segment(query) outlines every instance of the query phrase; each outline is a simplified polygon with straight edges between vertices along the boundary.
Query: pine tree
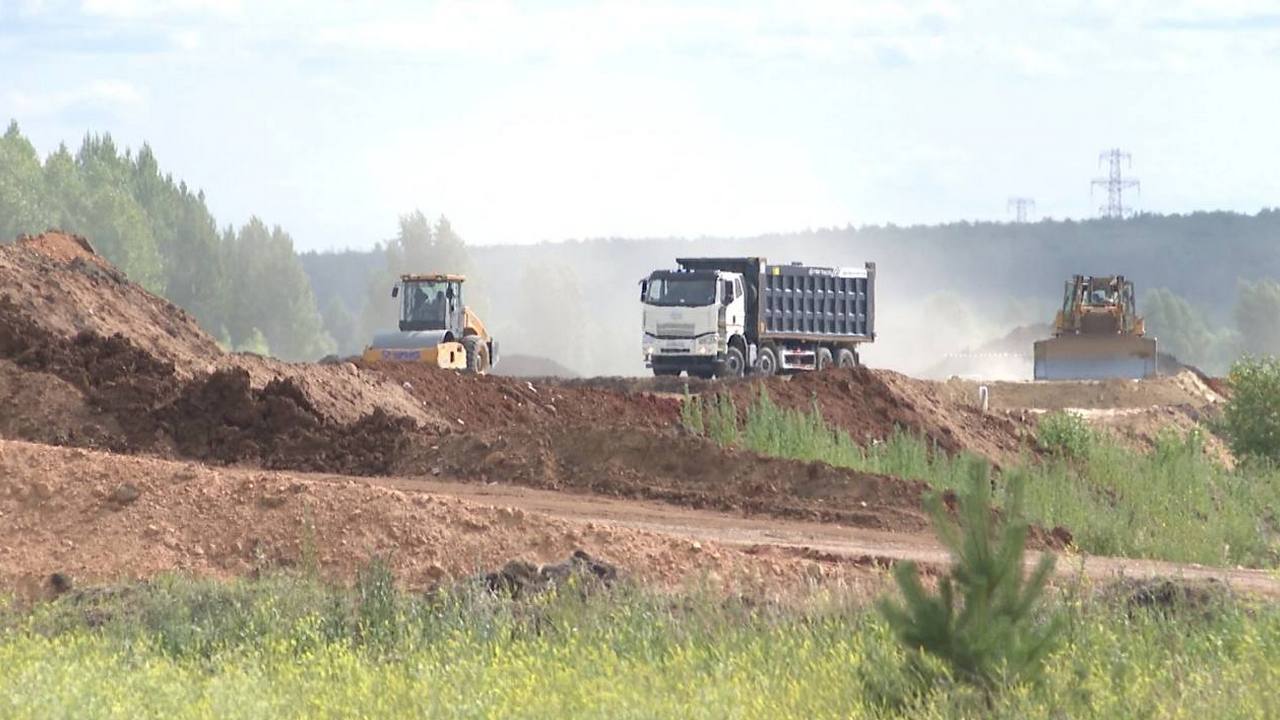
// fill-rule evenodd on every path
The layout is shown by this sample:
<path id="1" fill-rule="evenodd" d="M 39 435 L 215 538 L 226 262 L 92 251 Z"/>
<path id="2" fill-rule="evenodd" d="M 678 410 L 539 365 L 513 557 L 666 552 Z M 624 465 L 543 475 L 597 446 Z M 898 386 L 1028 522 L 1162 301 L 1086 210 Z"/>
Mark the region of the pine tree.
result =
<path id="1" fill-rule="evenodd" d="M 908 561 L 898 565 L 894 572 L 904 603 L 882 600 L 878 607 L 901 643 L 913 653 L 927 653 L 942 661 L 956 679 L 990 691 L 1004 685 L 1038 679 L 1044 659 L 1054 647 L 1061 627 L 1061 618 L 1055 615 L 1044 622 L 1037 621 L 1037 609 L 1055 562 L 1052 556 L 1045 553 L 1029 577 L 1024 577 L 1024 557 L 1028 526 L 1023 519 L 1023 476 L 1010 476 L 1005 521 L 999 529 L 993 526 L 987 463 L 974 459 L 969 470 L 969 487 L 958 503 L 959 523 L 949 516 L 940 498 L 934 496 L 927 502 L 939 537 L 952 553 L 953 568 L 939 580 L 936 594 L 923 588 L 917 567 Z"/>

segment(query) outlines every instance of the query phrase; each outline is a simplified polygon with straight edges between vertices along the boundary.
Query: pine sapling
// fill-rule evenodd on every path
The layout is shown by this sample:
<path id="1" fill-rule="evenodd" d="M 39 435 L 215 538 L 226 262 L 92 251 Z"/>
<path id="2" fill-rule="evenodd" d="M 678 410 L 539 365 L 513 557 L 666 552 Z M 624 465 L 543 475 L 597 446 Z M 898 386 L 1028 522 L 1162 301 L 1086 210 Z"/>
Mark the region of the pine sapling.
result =
<path id="1" fill-rule="evenodd" d="M 940 540 L 953 554 L 951 570 L 939 580 L 936 593 L 925 590 L 915 563 L 903 562 L 893 571 L 904 601 L 881 600 L 879 609 L 902 644 L 918 657 L 919 652 L 934 656 L 949 668 L 953 678 L 990 691 L 1004 685 L 1038 680 L 1044 659 L 1056 644 L 1062 619 L 1056 615 L 1041 623 L 1037 619 L 1037 609 L 1054 565 L 1054 557 L 1045 553 L 1028 577 L 1023 570 L 1028 527 L 1023 514 L 1023 477 L 1010 476 L 1004 522 L 997 526 L 992 519 L 989 473 L 986 463 L 975 459 L 968 469 L 968 490 L 959 498 L 958 521 L 952 519 L 937 495 L 927 501 Z"/>

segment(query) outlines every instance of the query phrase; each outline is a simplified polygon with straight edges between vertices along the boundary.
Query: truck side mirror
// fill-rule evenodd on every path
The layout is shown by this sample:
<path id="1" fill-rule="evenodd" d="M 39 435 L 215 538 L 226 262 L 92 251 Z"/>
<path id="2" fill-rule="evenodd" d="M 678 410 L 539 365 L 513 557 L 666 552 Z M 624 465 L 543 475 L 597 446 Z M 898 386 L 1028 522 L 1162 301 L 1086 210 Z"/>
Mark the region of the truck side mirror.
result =
<path id="1" fill-rule="evenodd" d="M 642 279 L 639 283 L 640 289 L 640 297 L 641 301 L 644 301 L 647 295 L 647 290 L 648 284 L 647 280 Z"/>
<path id="2" fill-rule="evenodd" d="M 391 293 L 391 297 L 394 298 L 398 297 L 399 291 L 399 286 L 397 285 L 393 287 Z"/>

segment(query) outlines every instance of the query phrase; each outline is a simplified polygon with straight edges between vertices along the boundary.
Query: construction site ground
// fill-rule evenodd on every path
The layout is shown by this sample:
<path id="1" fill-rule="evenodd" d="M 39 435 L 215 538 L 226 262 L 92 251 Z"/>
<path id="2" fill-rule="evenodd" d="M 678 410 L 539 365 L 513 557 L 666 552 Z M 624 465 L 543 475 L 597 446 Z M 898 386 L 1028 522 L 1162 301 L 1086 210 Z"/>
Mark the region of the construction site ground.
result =
<path id="1" fill-rule="evenodd" d="M 860 369 L 726 383 L 616 379 L 549 380 L 467 375 L 413 365 L 291 364 L 252 355 L 225 353 L 181 310 L 135 285 L 72 236 L 51 233 L 0 249 L 0 585 L 31 596 L 46 592 L 53 572 L 94 584 L 178 570 L 224 577 L 310 563 L 327 576 L 345 580 L 373 556 L 384 557 L 406 585 L 423 588 L 519 557 L 548 563 L 579 547 L 614 563 L 644 582 L 666 587 L 709 582 L 733 591 L 778 592 L 825 583 L 872 589 L 884 584 L 884 565 L 906 558 L 937 565 L 946 559 L 930 531 L 922 483 L 723 448 L 680 429 L 680 396 L 685 392 L 730 393 L 741 410 L 764 390 L 780 406 L 806 410 L 817 404 L 829 422 L 867 443 L 903 430 L 926 437 L 942 452 L 976 452 L 999 465 L 1035 454 L 1034 417 L 1040 411 L 1077 407 L 1136 443 L 1211 411 L 1222 397 L 1193 373 L 1137 384 L 991 384 L 985 411 L 975 383 L 922 381 L 887 371 Z M 1091 557 L 1082 563 L 1085 575 L 1214 577 L 1241 589 L 1273 595 L 1280 591 L 1266 573 Z M 1060 562 L 1061 572 L 1080 573 L 1080 562 Z M 1065 535 L 1038 535 L 1043 548 Z"/>

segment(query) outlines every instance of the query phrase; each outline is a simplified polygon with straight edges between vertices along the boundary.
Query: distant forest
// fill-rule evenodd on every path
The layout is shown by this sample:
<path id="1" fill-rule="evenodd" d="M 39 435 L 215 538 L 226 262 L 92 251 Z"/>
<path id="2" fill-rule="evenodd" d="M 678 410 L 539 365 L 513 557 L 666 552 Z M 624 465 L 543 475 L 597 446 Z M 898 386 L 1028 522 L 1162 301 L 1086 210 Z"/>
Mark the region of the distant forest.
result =
<path id="1" fill-rule="evenodd" d="M 393 325 L 396 307 L 387 293 L 399 272 L 445 270 L 469 275 L 464 301 L 475 306 L 500 341 L 503 352 L 548 357 L 581 374 L 640 374 L 638 280 L 651 269 L 673 266 L 675 257 L 690 255 L 763 255 L 773 260 L 838 265 L 878 264 L 877 343 L 865 354 L 868 363 L 917 373 L 927 371 L 945 353 L 977 348 L 1021 325 L 1048 323 L 1061 298 L 1063 280 L 1073 274 L 1126 274 L 1136 282 L 1149 333 L 1180 359 L 1220 373 L 1241 353 L 1280 354 L 1280 211 L 1271 208 L 1253 215 L 1219 212 L 1167 215 L 1144 214 L 1124 220 L 1046 220 L 1029 224 L 960 222 L 934 226 L 854 226 L 744 238 L 601 239 L 515 246 L 468 246 L 447 219 L 412 210 L 401 218 L 395 238 L 368 238 L 372 249 L 298 254 L 289 232 L 255 217 L 238 225 L 219 225 L 206 206 L 204 194 L 163 172 L 149 146 L 133 151 L 117 147 L 109 136 L 87 136 L 74 153 L 64 146 L 42 159 L 14 122 L 0 140 L 0 239 L 57 228 L 87 236 L 98 250 L 137 281 L 189 311 L 223 346 L 298 360 L 358 352 L 374 331 Z"/>

